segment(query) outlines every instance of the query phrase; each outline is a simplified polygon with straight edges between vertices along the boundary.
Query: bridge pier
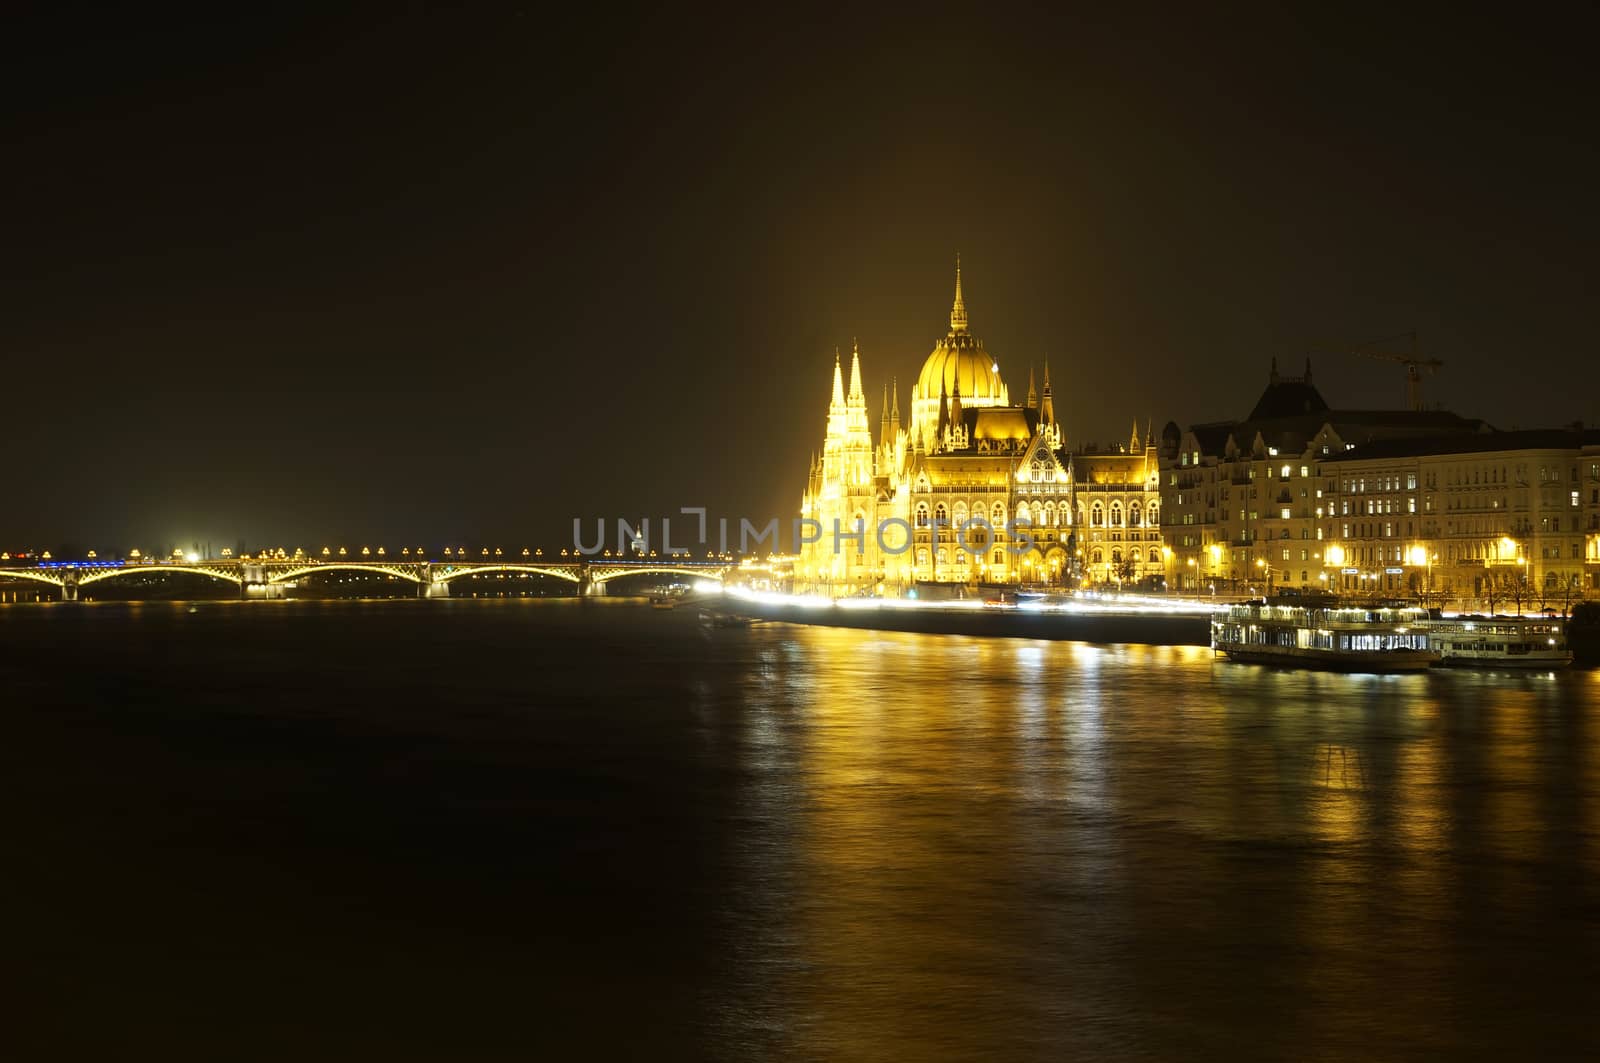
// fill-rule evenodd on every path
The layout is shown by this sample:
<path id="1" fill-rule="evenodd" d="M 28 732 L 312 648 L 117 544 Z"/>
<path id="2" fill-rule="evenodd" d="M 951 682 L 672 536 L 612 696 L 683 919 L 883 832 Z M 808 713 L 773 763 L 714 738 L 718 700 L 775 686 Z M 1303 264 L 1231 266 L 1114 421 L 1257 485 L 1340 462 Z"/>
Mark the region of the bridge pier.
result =
<path id="1" fill-rule="evenodd" d="M 431 580 L 424 584 L 419 584 L 419 596 L 430 599 L 437 598 L 450 598 L 450 592 L 448 580 Z"/>
<path id="2" fill-rule="evenodd" d="M 75 573 L 69 573 L 61 585 L 61 600 L 65 602 L 75 602 L 79 600 L 79 588 Z"/>

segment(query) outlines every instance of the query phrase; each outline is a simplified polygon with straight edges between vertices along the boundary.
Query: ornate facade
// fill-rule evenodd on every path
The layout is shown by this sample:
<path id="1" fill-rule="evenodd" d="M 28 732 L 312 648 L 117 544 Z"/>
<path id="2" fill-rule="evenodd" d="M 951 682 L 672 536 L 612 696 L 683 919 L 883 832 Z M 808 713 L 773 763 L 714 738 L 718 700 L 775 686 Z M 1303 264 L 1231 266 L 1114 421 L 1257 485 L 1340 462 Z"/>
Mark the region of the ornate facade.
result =
<path id="1" fill-rule="evenodd" d="M 1308 359 L 1303 377 L 1280 374 L 1275 358 L 1264 390 L 1246 420 L 1195 424 L 1184 430 L 1169 422 L 1160 443 L 1160 471 L 1170 587 L 1188 593 L 1259 593 L 1278 588 L 1328 590 L 1327 524 L 1337 483 L 1330 460 L 1372 441 L 1469 436 L 1489 430 L 1487 424 L 1445 411 L 1331 409 L 1316 387 Z"/>
<path id="2" fill-rule="evenodd" d="M 796 567 L 796 586 L 833 594 L 906 592 L 918 584 L 1078 585 L 1080 581 L 1129 584 L 1162 572 L 1156 447 L 1135 428 L 1128 446 L 1068 448 L 1065 432 L 1055 413 L 1048 365 L 1040 390 L 1030 370 L 1026 402 L 1013 406 L 997 361 L 969 329 L 958 264 L 949 330 L 929 354 L 911 391 L 909 424 L 902 425 L 898 389 L 885 389 L 877 444 L 871 437 L 858 348 L 852 351 L 848 387 L 837 355 L 823 452 L 813 459 L 801 506 L 806 535 Z"/>

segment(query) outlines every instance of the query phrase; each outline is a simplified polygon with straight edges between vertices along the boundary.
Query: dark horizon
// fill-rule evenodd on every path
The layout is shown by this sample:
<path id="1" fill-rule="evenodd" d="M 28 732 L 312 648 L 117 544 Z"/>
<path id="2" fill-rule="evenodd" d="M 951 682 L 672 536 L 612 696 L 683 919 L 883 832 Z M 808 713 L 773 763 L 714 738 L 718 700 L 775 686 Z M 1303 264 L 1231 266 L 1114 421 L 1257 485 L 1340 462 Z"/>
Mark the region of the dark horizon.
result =
<path id="1" fill-rule="evenodd" d="M 971 319 L 1020 402 L 1030 367 L 1048 359 L 1069 443 L 1125 441 L 1130 426 L 1244 417 L 1276 358 L 1287 373 L 1314 357 L 1318 387 L 1337 408 L 1402 406 L 1402 367 L 1334 352 L 1411 330 L 1444 368 L 1424 382 L 1427 400 L 1508 429 L 1599 421 L 1587 291 L 1596 241 L 1594 107 L 1579 34 L 1452 11 L 1450 24 L 1262 13 L 1240 20 L 1125 19 L 1065 12 L 1016 22 L 971 15 L 843 13 L 777 34 L 751 22 L 690 22 L 669 13 L 583 22 L 525 15 L 412 11 L 382 19 L 246 13 L 199 21 L 21 17 L 13 35 L 10 310 L 1 326 L 11 382 L 0 547 L 215 545 L 565 545 L 573 518 L 661 517 L 693 504 L 736 518 L 792 517 L 825 416 L 834 353 L 859 340 L 872 414 L 891 376 L 905 392 L 946 322 L 958 251 Z"/>

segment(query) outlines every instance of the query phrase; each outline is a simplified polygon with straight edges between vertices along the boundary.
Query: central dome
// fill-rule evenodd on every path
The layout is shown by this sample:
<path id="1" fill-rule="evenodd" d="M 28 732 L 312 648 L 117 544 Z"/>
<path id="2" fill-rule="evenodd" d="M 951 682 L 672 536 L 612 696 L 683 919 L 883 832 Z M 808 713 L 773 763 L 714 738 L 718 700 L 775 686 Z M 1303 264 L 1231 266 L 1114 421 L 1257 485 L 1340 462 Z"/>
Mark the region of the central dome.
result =
<path id="1" fill-rule="evenodd" d="M 919 395 L 937 400 L 941 393 L 952 396 L 959 393 L 964 406 L 1001 405 L 1005 389 L 996 364 L 987 352 L 979 339 L 964 331 L 959 333 L 953 332 L 938 342 L 925 362 L 918 380 Z"/>
<path id="2" fill-rule="evenodd" d="M 958 262 L 949 333 L 937 343 L 925 362 L 912 395 L 914 428 L 921 432 L 925 446 L 931 448 L 938 429 L 941 395 L 951 399 L 958 395 L 963 408 L 988 407 L 1009 405 L 1008 390 L 1000 375 L 997 363 L 986 350 L 982 342 L 968 331 Z"/>

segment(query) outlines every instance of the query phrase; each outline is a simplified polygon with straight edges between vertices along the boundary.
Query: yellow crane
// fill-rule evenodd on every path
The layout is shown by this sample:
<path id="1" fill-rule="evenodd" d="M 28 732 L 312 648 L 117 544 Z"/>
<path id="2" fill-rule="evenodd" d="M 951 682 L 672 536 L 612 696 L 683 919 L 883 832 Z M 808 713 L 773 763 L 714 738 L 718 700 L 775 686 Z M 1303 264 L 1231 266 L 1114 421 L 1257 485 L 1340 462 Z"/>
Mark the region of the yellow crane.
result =
<path id="1" fill-rule="evenodd" d="M 1349 352 L 1359 356 L 1400 363 L 1406 366 L 1407 394 L 1409 409 L 1419 412 L 1425 408 L 1422 393 L 1422 369 L 1427 369 L 1430 374 L 1445 364 L 1441 359 L 1420 357 L 1417 350 L 1417 335 L 1414 331 L 1374 342 Z M 1378 345 L 1391 343 L 1395 340 L 1408 338 L 1410 342 L 1410 354 L 1378 349 Z"/>

